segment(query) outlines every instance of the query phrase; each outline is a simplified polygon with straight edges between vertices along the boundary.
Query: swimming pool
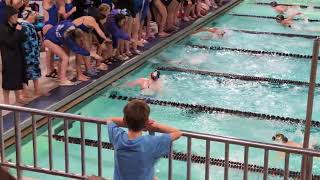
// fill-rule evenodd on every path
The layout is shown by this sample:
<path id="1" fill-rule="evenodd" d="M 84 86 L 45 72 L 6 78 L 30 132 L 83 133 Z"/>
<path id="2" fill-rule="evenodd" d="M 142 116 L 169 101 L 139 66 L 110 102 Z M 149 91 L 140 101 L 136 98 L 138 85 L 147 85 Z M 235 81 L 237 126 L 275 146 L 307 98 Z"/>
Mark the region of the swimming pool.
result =
<path id="1" fill-rule="evenodd" d="M 143 66 L 117 81 L 115 86 L 107 88 L 73 108 L 70 112 L 86 116 L 103 118 L 122 115 L 122 109 L 127 101 L 119 99 L 113 99 L 109 95 L 135 97 L 141 97 L 138 88 L 120 88 L 119 85 L 137 78 L 146 76 L 155 69 L 159 67 L 176 67 L 188 69 L 276 78 L 304 81 L 308 81 L 310 60 L 306 58 L 284 57 L 275 55 L 271 56 L 224 50 L 212 50 L 204 48 L 197 48 L 193 45 L 212 46 L 293 53 L 311 55 L 312 40 L 299 37 L 291 38 L 272 35 L 256 35 L 235 31 L 231 29 L 246 29 L 254 31 L 262 31 L 294 33 L 266 20 L 261 20 L 225 15 L 207 26 L 224 26 L 230 29 L 225 39 L 204 41 L 200 38 L 206 34 L 199 34 L 191 36 L 165 50 L 151 59 Z M 158 100 L 189 104 L 204 105 L 210 107 L 216 107 L 296 118 L 304 118 L 307 96 L 307 87 L 302 85 L 281 84 L 256 81 L 248 81 L 182 72 L 161 70 L 161 75 L 166 87 L 162 93 L 153 98 Z M 213 112 L 209 113 L 198 111 L 194 109 L 151 104 L 151 117 L 161 122 L 181 129 L 258 141 L 272 143 L 271 137 L 278 132 L 282 132 L 291 140 L 302 141 L 303 126 L 299 124 L 290 124 L 274 120 L 251 116 L 240 116 L 228 113 Z M 47 132 L 43 132 L 37 139 L 39 144 L 38 148 L 39 166 L 48 166 Z M 64 142 L 54 141 L 53 145 L 54 169 L 64 170 Z M 81 169 L 79 159 L 81 146 L 70 144 L 70 171 L 79 173 Z M 87 174 L 96 174 L 97 165 L 96 148 L 86 147 Z M 105 149 L 103 153 L 104 176 L 111 178 L 113 171 L 113 152 Z M 174 169 L 173 173 L 174 179 L 185 179 L 186 162 L 174 161 Z M 243 149 L 238 146 L 230 146 L 230 160 L 239 162 L 243 162 Z M 249 160 L 250 164 L 262 165 L 263 160 L 262 151 L 250 149 Z M 161 159 L 156 168 L 156 176 L 163 180 L 167 178 L 167 160 Z M 272 152 L 269 159 L 270 167 L 283 168 L 284 160 L 277 152 Z M 32 164 L 32 142 L 27 142 L 22 148 L 24 156 L 23 163 Z M 224 148 L 222 144 L 212 143 L 211 157 L 224 159 Z M 204 165 L 198 164 L 192 164 L 192 179 L 204 179 Z M 195 141 L 192 146 L 193 153 L 201 156 L 205 155 L 205 142 Z M 91 124 L 85 124 L 86 138 L 96 140 L 96 126 Z M 300 157 L 292 155 L 290 159 L 290 171 L 300 171 Z M 217 180 L 223 178 L 223 168 L 212 166 L 210 177 Z M 182 138 L 174 144 L 173 150 L 186 152 L 186 139 Z M 79 137 L 79 124 L 74 122 L 68 136 Z M 316 90 L 314 120 L 319 116 L 319 91 Z M 230 179 L 241 179 L 242 171 L 230 170 Z M 320 175 L 320 160 L 314 160 L 314 173 Z M 320 133 L 319 128 L 313 127 L 311 137 L 319 137 Z M 249 173 L 250 179 L 261 179 L 262 174 L 256 173 Z M 103 128 L 103 141 L 108 141 L 106 128 Z M 54 126 L 56 133 L 63 135 L 59 130 L 59 123 Z M 40 177 L 36 174 L 26 173 L 25 176 Z M 40 178 L 53 179 L 60 179 L 44 175 Z M 9 159 L 15 160 L 14 155 L 9 153 Z M 270 176 L 270 179 L 279 179 L 282 177 Z M 245 4 L 233 9 L 232 11 L 242 8 Z M 298 34 L 308 34 L 303 31 Z M 248 26 L 242 26 L 247 22 Z"/>

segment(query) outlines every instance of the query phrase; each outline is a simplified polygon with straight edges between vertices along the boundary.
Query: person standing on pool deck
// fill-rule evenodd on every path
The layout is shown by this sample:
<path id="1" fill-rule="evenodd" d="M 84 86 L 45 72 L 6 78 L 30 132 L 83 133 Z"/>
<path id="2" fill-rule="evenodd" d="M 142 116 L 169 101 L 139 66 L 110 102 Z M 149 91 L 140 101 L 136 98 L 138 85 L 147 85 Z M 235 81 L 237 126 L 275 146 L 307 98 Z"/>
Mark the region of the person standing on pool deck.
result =
<path id="1" fill-rule="evenodd" d="M 5 12 L 6 16 L 5 17 L 6 24 L 0 25 L 0 47 L 2 63 L 2 84 L 4 100 L 4 104 L 9 104 L 9 97 L 10 91 L 14 91 L 16 100 L 16 102 L 22 104 L 26 104 L 27 102 L 21 95 L 21 91 L 23 88 L 23 84 L 27 82 L 25 75 L 24 56 L 23 49 L 21 45 L 25 40 L 25 34 L 23 33 L 21 25 L 18 25 L 18 11 L 14 8 L 6 5 Z"/>
<path id="2" fill-rule="evenodd" d="M 138 100 L 132 100 L 124 107 L 123 111 L 124 117 L 107 118 L 109 139 L 114 147 L 114 160 L 115 166 L 113 178 L 115 180 L 151 180 L 155 179 L 155 171 L 154 167 L 158 159 L 169 154 L 171 143 L 181 137 L 182 132 L 175 128 L 160 124 L 149 118 L 150 108 L 144 101 Z M 159 136 L 142 135 L 143 131 L 148 131 L 165 133 Z M 128 133 L 124 130 L 119 127 L 128 127 Z"/>
<path id="3" fill-rule="evenodd" d="M 275 1 L 271 2 L 270 4 L 274 10 L 278 13 L 283 14 L 287 14 L 289 16 L 294 15 L 298 15 L 303 14 L 300 11 L 300 7 L 298 6 L 293 6 L 277 5 L 279 4 Z"/>

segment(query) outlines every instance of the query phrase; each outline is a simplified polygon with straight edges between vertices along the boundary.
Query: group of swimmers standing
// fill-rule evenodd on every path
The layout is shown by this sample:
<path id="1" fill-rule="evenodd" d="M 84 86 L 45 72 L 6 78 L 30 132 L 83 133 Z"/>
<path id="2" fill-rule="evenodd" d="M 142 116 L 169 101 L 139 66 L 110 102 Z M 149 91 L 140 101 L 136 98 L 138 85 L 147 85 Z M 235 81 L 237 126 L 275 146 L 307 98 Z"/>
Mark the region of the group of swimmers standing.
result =
<path id="1" fill-rule="evenodd" d="M 46 70 L 45 77 L 56 80 L 59 86 L 71 86 L 76 84 L 68 71 L 70 64 L 69 59 L 75 55 L 75 60 L 76 64 L 74 68 L 77 81 L 87 81 L 91 78 L 96 76 L 100 71 L 104 71 L 108 69 L 108 65 L 117 60 L 122 61 L 128 60 L 131 56 L 141 54 L 141 47 L 156 35 L 161 38 L 169 35 L 179 29 L 180 21 L 192 21 L 207 14 L 210 9 L 219 7 L 214 0 L 120 0 L 43 0 L 42 5 L 41 14 L 30 4 L 28 0 L 0 0 L 0 24 L 3 31 L 0 47 L 3 64 L 3 84 L 5 103 L 9 103 L 9 95 L 10 91 L 14 91 L 16 95 L 16 102 L 23 104 L 28 102 L 28 95 L 19 92 L 25 88 L 28 80 L 34 80 L 36 95 L 45 94 L 41 92 L 38 80 L 41 76 L 40 62 L 40 49 L 45 50 L 45 63 Z M 11 45 L 3 42 L 13 42 L 18 46 L 27 40 L 29 41 L 29 45 L 33 52 L 26 49 L 14 48 L 11 53 Z M 13 57 L 21 54 L 21 58 L 15 58 L 15 62 L 9 60 Z M 28 21 L 28 25 L 21 27 L 22 21 Z M 25 28 L 31 28 L 28 35 Z M 31 54 L 26 62 L 26 54 Z M 221 4 L 225 2 L 221 0 L 216 2 Z M 14 36 L 22 33 L 25 34 L 22 36 Z M 43 23 L 41 27 L 36 26 Z"/>

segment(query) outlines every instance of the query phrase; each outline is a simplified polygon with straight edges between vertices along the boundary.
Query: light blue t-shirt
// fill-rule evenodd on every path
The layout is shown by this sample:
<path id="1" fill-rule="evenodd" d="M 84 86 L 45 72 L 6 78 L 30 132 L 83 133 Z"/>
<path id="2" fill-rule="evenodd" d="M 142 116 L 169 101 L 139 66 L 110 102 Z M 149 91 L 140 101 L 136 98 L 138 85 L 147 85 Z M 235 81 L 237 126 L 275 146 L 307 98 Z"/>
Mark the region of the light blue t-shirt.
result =
<path id="1" fill-rule="evenodd" d="M 170 149 L 171 139 L 170 134 L 164 134 L 160 136 L 153 136 L 149 135 L 141 136 L 133 140 L 129 140 L 127 132 L 119 127 L 114 123 L 108 124 L 109 141 L 113 144 L 114 148 L 114 155 L 115 167 L 113 180 L 153 180 L 154 176 L 154 166 L 158 159 L 163 156 L 168 155 Z"/>

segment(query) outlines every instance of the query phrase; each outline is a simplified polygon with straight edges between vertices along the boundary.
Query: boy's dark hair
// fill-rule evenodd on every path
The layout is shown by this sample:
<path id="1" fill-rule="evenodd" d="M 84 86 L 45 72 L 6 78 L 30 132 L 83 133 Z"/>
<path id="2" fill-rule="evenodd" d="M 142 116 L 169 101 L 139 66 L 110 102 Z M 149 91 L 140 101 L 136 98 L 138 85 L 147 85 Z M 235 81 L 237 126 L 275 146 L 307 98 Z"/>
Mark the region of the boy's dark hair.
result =
<path id="1" fill-rule="evenodd" d="M 132 100 L 125 106 L 123 110 L 124 116 L 124 120 L 126 123 L 129 129 L 135 132 L 141 131 L 145 126 L 145 125 L 149 118 L 150 110 L 149 106 L 143 101 L 139 100 Z"/>

